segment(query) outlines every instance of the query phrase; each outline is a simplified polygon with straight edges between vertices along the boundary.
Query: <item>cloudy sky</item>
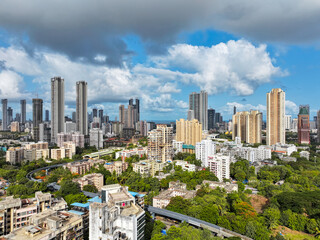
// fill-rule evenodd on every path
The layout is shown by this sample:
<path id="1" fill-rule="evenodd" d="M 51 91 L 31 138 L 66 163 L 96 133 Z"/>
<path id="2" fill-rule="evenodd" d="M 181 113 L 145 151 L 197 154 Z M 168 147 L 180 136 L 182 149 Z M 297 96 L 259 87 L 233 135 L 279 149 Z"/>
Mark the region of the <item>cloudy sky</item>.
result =
<path id="1" fill-rule="evenodd" d="M 279 87 L 286 91 L 286 99 L 287 113 L 296 116 L 299 104 L 310 104 L 312 117 L 320 107 L 318 96 L 320 89 L 320 0 L 272 0 L 266 1 L 238 0 L 164 0 L 160 1 L 140 0 L 94 0 L 90 1 L 76 0 L 63 1 L 59 0 L 46 1 L 38 0 L 1 0 L 0 5 L 0 98 L 7 98 L 15 113 L 19 112 L 19 99 L 27 98 L 29 115 L 31 118 L 31 99 L 37 96 L 44 99 L 44 109 L 50 109 L 50 78 L 61 75 L 65 80 L 66 102 L 66 114 L 70 115 L 75 109 L 75 82 L 81 80 L 88 81 L 89 107 L 103 108 L 113 120 L 118 113 L 118 104 L 127 104 L 128 98 L 140 98 L 142 107 L 141 119 L 154 120 L 174 119 L 185 117 L 188 105 L 188 93 L 195 91 L 206 90 L 209 94 L 209 106 L 221 112 L 226 120 L 231 117 L 233 106 L 237 106 L 239 110 L 259 109 L 265 113 L 266 105 L 266 92 Z"/>

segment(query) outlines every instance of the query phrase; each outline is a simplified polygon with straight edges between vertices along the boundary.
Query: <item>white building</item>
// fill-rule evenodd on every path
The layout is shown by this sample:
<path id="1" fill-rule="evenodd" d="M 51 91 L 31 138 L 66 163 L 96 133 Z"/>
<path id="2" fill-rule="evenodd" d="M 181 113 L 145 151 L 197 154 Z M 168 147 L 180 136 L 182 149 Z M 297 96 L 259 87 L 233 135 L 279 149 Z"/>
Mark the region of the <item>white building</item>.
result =
<path id="1" fill-rule="evenodd" d="M 123 187 L 118 184 L 114 184 L 112 185 L 107 185 L 102 187 L 102 202 L 100 203 L 96 202 L 90 203 L 89 212 L 89 239 L 110 240 L 126 239 L 135 240 L 139 240 L 144 239 L 145 211 L 135 202 L 135 198 L 131 196 L 126 187 Z"/>
<path id="2" fill-rule="evenodd" d="M 83 148 L 84 146 L 84 135 L 79 133 L 80 132 L 74 132 L 72 133 L 58 133 L 57 136 L 57 146 L 59 147 L 63 147 L 64 142 L 68 142 L 72 141 L 76 146 L 76 147 L 80 147 Z"/>
<path id="3" fill-rule="evenodd" d="M 178 152 L 183 152 L 183 144 L 185 144 L 181 141 L 179 141 L 173 140 L 172 142 L 172 146 L 175 154 L 180 153 Z"/>
<path id="4" fill-rule="evenodd" d="M 215 148 L 215 143 L 211 140 L 203 140 L 200 142 L 196 143 L 196 159 L 201 160 L 202 164 L 202 166 L 207 167 L 208 167 L 208 156 L 211 155 L 215 154 L 216 149 Z"/>
<path id="5" fill-rule="evenodd" d="M 287 130 L 291 130 L 292 128 L 292 119 L 291 115 L 285 115 L 285 129 Z"/>
<path id="6" fill-rule="evenodd" d="M 272 146 L 273 147 L 273 151 L 276 152 L 285 154 L 289 156 L 294 152 L 297 152 L 297 147 L 293 144 L 282 144 L 278 143 Z"/>
<path id="7" fill-rule="evenodd" d="M 65 122 L 65 131 L 63 132 L 68 133 L 75 132 L 76 130 L 76 123 L 73 123 L 72 121 L 69 121 Z"/>
<path id="8" fill-rule="evenodd" d="M 103 134 L 102 130 L 95 128 L 90 130 L 90 146 L 96 146 L 97 149 L 103 148 Z"/>
<path id="9" fill-rule="evenodd" d="M 194 172 L 196 170 L 196 166 L 193 164 L 188 163 L 187 161 L 181 160 L 175 160 L 174 163 L 177 166 L 181 166 L 182 168 L 182 170 L 187 171 Z"/>
<path id="10" fill-rule="evenodd" d="M 224 179 L 229 179 L 230 177 L 230 165 L 231 157 L 227 155 L 223 155 L 219 153 L 214 155 L 208 156 L 208 166 L 210 171 L 214 173 L 221 183 L 223 180 Z"/>

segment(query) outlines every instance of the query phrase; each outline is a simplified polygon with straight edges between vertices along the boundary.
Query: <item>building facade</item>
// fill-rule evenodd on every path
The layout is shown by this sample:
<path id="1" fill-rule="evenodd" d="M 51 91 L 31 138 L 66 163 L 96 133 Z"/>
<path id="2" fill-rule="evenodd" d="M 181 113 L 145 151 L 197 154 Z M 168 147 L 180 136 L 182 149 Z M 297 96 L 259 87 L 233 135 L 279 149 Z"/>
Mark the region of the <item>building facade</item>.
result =
<path id="1" fill-rule="evenodd" d="M 285 144 L 285 92 L 279 88 L 275 89 L 272 89 L 271 92 L 267 93 L 267 130 L 266 134 L 267 140 L 266 142 L 269 146 L 273 145 L 277 143 Z"/>
<path id="2" fill-rule="evenodd" d="M 57 141 L 57 134 L 63 132 L 64 132 L 64 123 L 65 119 L 64 112 L 64 79 L 60 77 L 55 77 L 51 79 L 51 142 L 56 143 Z"/>
<path id="3" fill-rule="evenodd" d="M 76 83 L 77 100 L 76 98 L 76 128 L 80 133 L 84 135 L 88 135 L 88 123 L 87 104 L 87 82 L 83 81 L 80 81 Z"/>
<path id="4" fill-rule="evenodd" d="M 176 141 L 181 141 L 188 145 L 193 145 L 194 147 L 198 141 L 199 143 L 202 139 L 202 125 L 199 121 L 195 119 L 190 121 L 182 119 L 176 121 Z"/>
<path id="5" fill-rule="evenodd" d="M 309 105 L 302 105 L 299 107 L 298 122 L 298 143 L 301 144 L 310 144 L 310 128 L 309 109 Z"/>
<path id="6" fill-rule="evenodd" d="M 202 125 L 202 129 L 204 130 L 208 130 L 208 95 L 206 91 L 201 91 L 200 93 L 192 92 L 189 96 L 189 110 L 193 110 L 194 116 L 194 118 L 198 120 Z"/>

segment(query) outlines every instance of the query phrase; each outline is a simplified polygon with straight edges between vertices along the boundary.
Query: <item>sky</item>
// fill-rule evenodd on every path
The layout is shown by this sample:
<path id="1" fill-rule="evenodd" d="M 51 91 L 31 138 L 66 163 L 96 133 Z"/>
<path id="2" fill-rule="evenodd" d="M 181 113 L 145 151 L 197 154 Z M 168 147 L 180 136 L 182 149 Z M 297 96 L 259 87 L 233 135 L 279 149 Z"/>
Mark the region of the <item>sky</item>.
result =
<path id="1" fill-rule="evenodd" d="M 93 108 L 103 109 L 113 120 L 118 114 L 119 104 L 127 104 L 130 98 L 140 98 L 142 120 L 174 120 L 180 118 L 186 118 L 188 106 L 188 94 L 205 89 L 209 94 L 208 105 L 223 114 L 225 120 L 231 118 L 234 105 L 240 111 L 256 109 L 266 113 L 266 93 L 273 88 L 282 88 L 286 93 L 286 113 L 296 118 L 299 105 L 309 104 L 312 118 L 320 107 L 318 97 L 320 90 L 320 1 L 316 0 L 254 0 L 164 0 L 160 1 L 140 0 L 95 0 L 91 1 L 77 0 L 62 1 L 58 0 L 47 1 L 37 0 L 1 0 L 0 5 L 0 99 L 7 98 L 15 113 L 20 113 L 19 104 L 20 99 L 27 99 L 27 117 L 31 119 L 32 105 L 32 98 L 42 98 L 44 102 L 44 110 L 50 109 L 50 79 L 55 76 L 61 76 L 65 81 L 65 114 L 70 116 L 75 109 L 75 82 L 83 80 L 88 81 L 88 96 L 89 112 Z"/>

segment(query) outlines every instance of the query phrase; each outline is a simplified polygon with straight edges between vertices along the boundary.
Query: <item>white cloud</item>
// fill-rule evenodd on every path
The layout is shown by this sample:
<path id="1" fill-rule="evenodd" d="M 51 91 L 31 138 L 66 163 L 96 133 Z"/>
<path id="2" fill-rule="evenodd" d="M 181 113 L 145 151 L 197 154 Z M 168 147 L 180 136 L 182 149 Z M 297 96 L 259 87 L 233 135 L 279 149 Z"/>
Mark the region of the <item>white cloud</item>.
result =
<path id="1" fill-rule="evenodd" d="M 181 101 L 173 99 L 172 98 L 170 94 L 161 94 L 158 96 L 153 98 L 147 95 L 143 95 L 142 99 L 144 103 L 143 107 L 144 109 L 156 112 L 172 112 L 176 110 L 180 110 L 185 111 L 188 107 L 188 103 Z"/>
<path id="2" fill-rule="evenodd" d="M 177 93 L 181 92 L 181 89 L 178 88 L 177 83 L 174 83 L 168 82 L 163 85 L 164 86 L 159 86 L 158 91 L 158 92 L 163 93 Z"/>
<path id="3" fill-rule="evenodd" d="M 299 112 L 299 106 L 298 108 L 297 104 L 292 101 L 288 100 L 285 101 L 286 114 L 289 115 L 297 115 Z"/>
<path id="4" fill-rule="evenodd" d="M 156 68 L 150 68 L 149 72 L 161 78 L 171 79 L 175 79 L 182 82 L 195 84 L 206 91 L 210 94 L 215 94 L 223 92 L 227 92 L 243 96 L 253 94 L 256 88 L 261 85 L 272 81 L 272 77 L 284 75 L 288 73 L 273 65 L 273 61 L 266 50 L 266 45 L 260 45 L 256 47 L 246 40 L 241 40 L 235 41 L 231 40 L 226 43 L 222 43 L 209 47 L 195 46 L 184 44 L 173 45 L 168 51 L 168 55 L 157 57 L 152 57 L 151 61 L 155 64 Z M 175 68 L 180 69 L 180 72 L 174 71 L 169 71 L 168 68 Z"/>
<path id="5" fill-rule="evenodd" d="M 20 98 L 24 98 L 28 96 L 28 93 L 25 93 L 23 89 L 24 89 L 24 85 L 23 78 L 18 74 L 10 70 L 3 70 L 0 74 L 0 94 L 1 98 L 14 99 Z"/>
<path id="6" fill-rule="evenodd" d="M 261 104 L 256 105 L 248 104 L 243 104 L 236 102 L 228 102 L 227 104 L 222 107 L 217 109 L 217 111 L 222 113 L 222 115 L 233 115 L 233 109 L 235 105 L 236 107 L 238 112 L 241 111 L 243 111 L 258 110 L 264 114 L 266 113 L 266 106 Z"/>

